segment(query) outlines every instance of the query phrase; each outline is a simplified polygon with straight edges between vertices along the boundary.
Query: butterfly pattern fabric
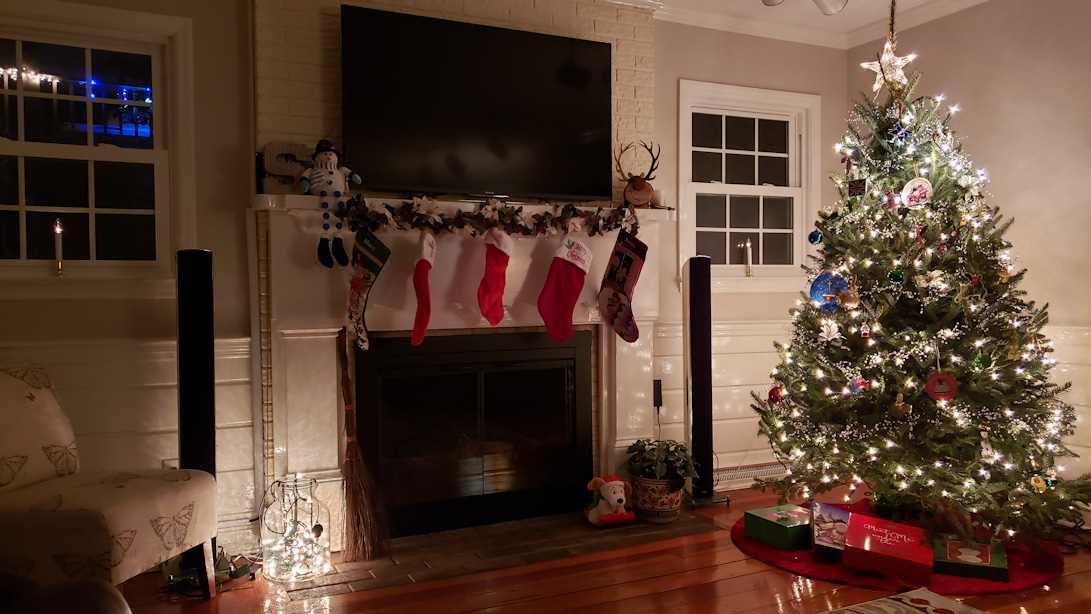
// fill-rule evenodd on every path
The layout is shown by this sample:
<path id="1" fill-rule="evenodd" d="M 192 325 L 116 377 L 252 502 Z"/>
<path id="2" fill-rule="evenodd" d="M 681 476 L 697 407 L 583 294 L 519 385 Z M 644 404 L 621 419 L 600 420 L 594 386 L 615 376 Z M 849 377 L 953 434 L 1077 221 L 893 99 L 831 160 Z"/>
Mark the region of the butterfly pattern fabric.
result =
<path id="1" fill-rule="evenodd" d="M 53 559 L 63 572 L 70 578 L 94 577 L 106 580 L 110 580 L 111 558 L 111 553 L 107 551 L 97 555 L 88 557 L 77 555 L 54 555 Z"/>
<path id="2" fill-rule="evenodd" d="M 153 530 L 168 550 L 176 549 L 184 544 L 190 523 L 192 519 L 195 503 L 191 502 L 172 517 L 159 516 L 150 521 Z"/>
<path id="3" fill-rule="evenodd" d="M 30 508 L 31 511 L 42 512 L 53 512 L 58 510 L 63 503 L 63 496 L 60 494 L 55 494 L 42 500 Z"/>
<path id="4" fill-rule="evenodd" d="M 52 383 L 46 370 L 41 365 L 33 364 L 27 367 L 17 368 L 0 368 L 0 372 L 7 374 L 20 380 L 35 389 L 52 389 Z"/>
<path id="5" fill-rule="evenodd" d="M 105 485 L 110 485 L 122 487 L 130 481 L 142 477 L 136 474 L 127 472 L 118 472 L 99 479 L 93 480 L 80 485 L 78 487 L 87 487 Z"/>
<path id="6" fill-rule="evenodd" d="M 0 572 L 5 573 L 9 573 L 21 576 L 29 576 L 35 566 L 35 561 L 28 559 L 12 558 L 0 556 Z"/>
<path id="7" fill-rule="evenodd" d="M 133 543 L 137 533 L 136 529 L 130 529 L 111 536 L 112 547 L 111 550 L 111 568 L 116 567 L 121 564 Z"/>
<path id="8" fill-rule="evenodd" d="M 0 458 L 0 487 L 6 486 L 12 482 L 26 463 L 28 458 L 25 454 Z"/>
<path id="9" fill-rule="evenodd" d="M 54 467 L 58 476 L 63 476 L 72 474 L 76 472 L 78 468 L 78 458 L 75 441 L 67 445 L 53 445 L 43 446 L 42 449 Z"/>

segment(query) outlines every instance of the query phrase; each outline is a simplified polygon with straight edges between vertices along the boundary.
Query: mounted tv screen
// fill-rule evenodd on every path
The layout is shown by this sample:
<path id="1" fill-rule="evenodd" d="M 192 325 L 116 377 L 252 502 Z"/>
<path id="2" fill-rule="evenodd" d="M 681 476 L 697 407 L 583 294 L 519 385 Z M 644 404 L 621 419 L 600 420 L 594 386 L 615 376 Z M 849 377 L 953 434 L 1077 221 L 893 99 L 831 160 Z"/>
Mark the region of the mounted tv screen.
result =
<path id="1" fill-rule="evenodd" d="M 341 7 L 344 150 L 346 165 L 361 175 L 366 190 L 429 194 L 500 195 L 561 200 L 609 200 L 611 196 L 611 60 L 609 44 L 346 6 Z"/>

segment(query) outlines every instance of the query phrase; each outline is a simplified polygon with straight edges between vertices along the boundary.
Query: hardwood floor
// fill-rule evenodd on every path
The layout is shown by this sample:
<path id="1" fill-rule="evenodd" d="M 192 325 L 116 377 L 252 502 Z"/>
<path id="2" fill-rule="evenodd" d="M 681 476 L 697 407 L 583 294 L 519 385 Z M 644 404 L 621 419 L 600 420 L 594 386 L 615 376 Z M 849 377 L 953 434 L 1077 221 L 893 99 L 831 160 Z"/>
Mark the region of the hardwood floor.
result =
<path id="1" fill-rule="evenodd" d="M 879 598 L 890 593 L 808 579 L 768 566 L 741 553 L 732 543 L 727 530 L 463 576 L 352 593 L 330 594 L 301 602 L 278 598 L 275 585 L 259 580 L 219 593 L 211 602 L 156 593 L 157 577 L 152 573 L 131 580 L 121 587 L 135 614 L 294 614 L 298 613 L 337 614 L 384 612 L 419 614 L 473 612 L 534 614 L 550 612 L 566 612 L 604 614 L 744 612 L 750 613 L 809 614 Z M 1066 557 L 1064 574 L 1048 584 L 1017 593 L 973 596 L 959 600 L 992 614 L 1078 614 L 1091 612 L 1091 552 Z M 749 491 L 735 491 L 731 505 L 703 508 L 698 514 L 727 529 L 747 510 L 772 505 L 775 496 Z"/>

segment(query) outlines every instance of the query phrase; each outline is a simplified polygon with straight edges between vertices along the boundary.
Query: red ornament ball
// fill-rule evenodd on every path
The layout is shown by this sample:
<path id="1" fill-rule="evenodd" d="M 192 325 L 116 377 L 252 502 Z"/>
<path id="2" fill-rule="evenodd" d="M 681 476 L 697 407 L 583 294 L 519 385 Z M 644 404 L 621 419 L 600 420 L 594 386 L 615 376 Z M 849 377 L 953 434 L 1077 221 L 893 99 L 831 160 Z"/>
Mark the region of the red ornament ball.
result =
<path id="1" fill-rule="evenodd" d="M 933 400 L 940 401 L 949 401 L 957 397 L 958 387 L 957 381 L 950 374 L 939 372 L 931 375 L 926 382 L 926 391 Z"/>
<path id="2" fill-rule="evenodd" d="M 784 397 L 782 388 L 778 386 L 774 386 L 769 390 L 768 397 L 770 402 L 774 404 L 778 404 L 783 401 Z"/>

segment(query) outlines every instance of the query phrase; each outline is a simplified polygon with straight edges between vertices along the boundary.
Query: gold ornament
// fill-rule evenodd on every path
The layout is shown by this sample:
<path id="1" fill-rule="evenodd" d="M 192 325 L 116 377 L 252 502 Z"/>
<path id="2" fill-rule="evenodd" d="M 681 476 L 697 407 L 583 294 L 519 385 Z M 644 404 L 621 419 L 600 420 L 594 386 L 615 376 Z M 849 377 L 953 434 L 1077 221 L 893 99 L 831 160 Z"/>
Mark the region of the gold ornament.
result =
<path id="1" fill-rule="evenodd" d="M 1037 475 L 1031 478 L 1031 483 L 1035 490 L 1040 493 L 1044 493 L 1047 488 L 1046 480 L 1040 476 Z"/>
<path id="2" fill-rule="evenodd" d="M 1006 267 L 997 267 L 996 271 L 999 281 L 1003 283 L 1008 283 L 1010 279 L 1010 273 Z"/>
<path id="3" fill-rule="evenodd" d="M 1007 359 L 1010 360 L 1017 360 L 1020 356 L 1020 350 L 1018 342 L 1013 342 L 1008 346 Z"/>
<path id="4" fill-rule="evenodd" d="M 860 305 L 861 301 L 859 294 L 853 288 L 840 293 L 839 300 L 841 306 L 846 309 L 855 309 Z"/>
<path id="5" fill-rule="evenodd" d="M 893 408 L 894 413 L 900 417 L 906 417 L 911 412 L 912 408 L 910 404 L 903 402 L 903 393 L 898 393 Z"/>
<path id="6" fill-rule="evenodd" d="M 878 61 L 861 63 L 861 67 L 876 72 L 877 76 L 873 88 L 873 92 L 879 92 L 885 82 L 892 91 L 907 84 L 908 80 L 903 71 L 904 67 L 911 61 L 915 59 L 915 54 L 901 57 L 896 56 L 894 52 L 895 48 L 892 37 L 888 37 L 885 43 L 883 52 Z"/>

